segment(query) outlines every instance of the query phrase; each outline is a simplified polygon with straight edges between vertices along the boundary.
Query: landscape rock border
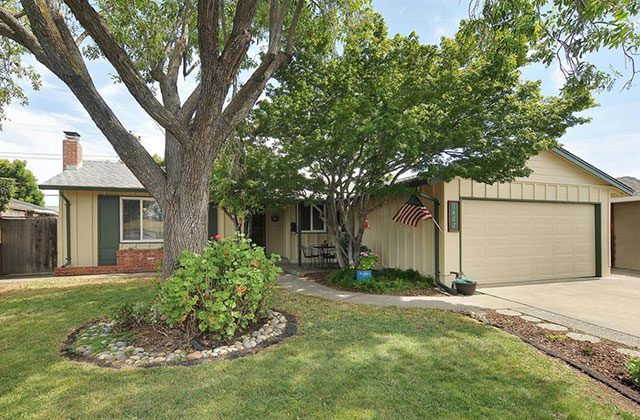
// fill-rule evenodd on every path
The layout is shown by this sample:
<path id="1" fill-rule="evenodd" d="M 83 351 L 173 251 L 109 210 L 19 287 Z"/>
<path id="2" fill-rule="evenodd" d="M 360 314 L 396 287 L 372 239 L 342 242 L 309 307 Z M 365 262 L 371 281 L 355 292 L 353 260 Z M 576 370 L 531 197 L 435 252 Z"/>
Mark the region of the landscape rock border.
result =
<path id="1" fill-rule="evenodd" d="M 487 316 L 489 312 L 494 312 L 500 315 L 516 318 L 522 318 L 514 314 L 506 314 L 500 310 L 492 311 L 490 310 L 472 314 L 471 316 L 479 321 L 505 332 L 516 337 L 535 348 L 543 353 L 560 360 L 573 367 L 590 377 L 602 383 L 640 406 L 640 391 L 629 386 L 606 375 L 582 362 L 564 354 L 557 350 L 546 346 L 526 336 L 520 334 L 491 319 Z M 567 337 L 569 340 L 582 341 L 593 344 L 600 344 L 602 341 L 595 342 L 587 340 L 576 340 L 575 338 Z M 548 329 L 538 323 L 531 323 L 531 324 L 550 331 L 555 331 L 557 330 Z M 557 331 L 565 335 L 569 332 L 575 332 L 568 328 L 567 331 Z M 529 322 L 524 319 L 522 321 Z"/>
<path id="2" fill-rule="evenodd" d="M 233 359 L 257 353 L 264 348 L 277 344 L 289 337 L 297 334 L 297 318 L 289 313 L 279 310 L 270 311 L 270 318 L 260 329 L 232 340 L 231 344 L 219 346 L 211 349 L 193 350 L 188 352 L 179 349 L 174 352 L 164 356 L 164 360 L 160 360 L 154 355 L 148 355 L 145 363 L 136 363 L 137 360 L 130 358 L 138 354 L 144 354 L 144 349 L 128 346 L 119 346 L 124 349 L 131 347 L 131 355 L 124 359 L 118 360 L 114 358 L 100 358 L 100 353 L 78 352 L 74 347 L 80 334 L 89 327 L 100 323 L 104 325 L 109 323 L 103 320 L 97 320 L 86 323 L 72 331 L 67 337 L 61 348 L 62 355 L 71 360 L 87 363 L 107 368 L 120 369 L 143 368 L 170 366 L 190 366 L 202 363 Z M 274 332 L 264 339 L 256 340 L 255 334 L 265 327 L 273 325 L 271 314 L 275 314 L 276 322 L 283 328 L 274 328 Z M 246 339 L 248 346 L 241 345 Z"/>

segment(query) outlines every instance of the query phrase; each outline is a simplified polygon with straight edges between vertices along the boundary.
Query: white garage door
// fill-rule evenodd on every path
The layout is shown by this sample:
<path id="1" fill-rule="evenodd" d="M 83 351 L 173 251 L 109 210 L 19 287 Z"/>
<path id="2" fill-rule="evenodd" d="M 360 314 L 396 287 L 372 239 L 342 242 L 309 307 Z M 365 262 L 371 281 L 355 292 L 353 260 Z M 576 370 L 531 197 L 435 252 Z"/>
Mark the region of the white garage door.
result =
<path id="1" fill-rule="evenodd" d="M 473 200 L 464 200 L 461 205 L 462 257 L 462 269 L 466 276 L 484 284 L 553 279 L 557 279 L 595 276 L 596 267 L 595 224 L 595 206 L 588 204 L 568 204 Z"/>

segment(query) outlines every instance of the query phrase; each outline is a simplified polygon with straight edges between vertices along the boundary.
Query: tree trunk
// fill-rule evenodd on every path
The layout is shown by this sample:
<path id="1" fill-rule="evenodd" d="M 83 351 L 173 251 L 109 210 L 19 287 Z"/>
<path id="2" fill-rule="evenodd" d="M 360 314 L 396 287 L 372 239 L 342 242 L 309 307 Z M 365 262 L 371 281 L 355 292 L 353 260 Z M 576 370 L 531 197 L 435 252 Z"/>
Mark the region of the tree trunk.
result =
<path id="1" fill-rule="evenodd" d="M 175 263 L 183 251 L 187 250 L 199 253 L 203 250 L 208 238 L 208 220 L 209 186 L 211 175 L 211 164 L 205 154 L 192 151 L 183 154 L 183 160 L 184 164 L 181 172 L 175 176 L 179 179 L 169 179 L 169 185 L 174 187 L 172 193 L 164 196 L 160 202 L 164 215 L 164 252 L 162 273 L 164 278 L 169 277 L 175 268 Z"/>

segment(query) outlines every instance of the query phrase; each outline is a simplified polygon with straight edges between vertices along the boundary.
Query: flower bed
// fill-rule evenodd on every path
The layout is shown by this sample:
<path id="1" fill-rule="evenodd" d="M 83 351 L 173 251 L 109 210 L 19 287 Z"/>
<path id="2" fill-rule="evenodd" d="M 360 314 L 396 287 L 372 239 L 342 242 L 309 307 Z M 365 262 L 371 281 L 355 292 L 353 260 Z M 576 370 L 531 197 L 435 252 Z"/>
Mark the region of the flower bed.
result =
<path id="1" fill-rule="evenodd" d="M 326 273 L 311 273 L 307 277 L 322 284 L 341 290 L 356 292 L 378 294 L 404 295 L 408 296 L 415 295 L 442 295 L 443 293 L 434 287 L 435 283 L 432 277 L 423 276 L 415 270 L 405 270 L 394 268 L 385 268 L 372 270 L 372 278 L 365 281 L 357 281 L 355 275 L 355 269 L 349 268 L 345 268 Z"/>
<path id="2" fill-rule="evenodd" d="M 183 332 L 175 329 L 155 328 L 143 324 L 126 332 L 118 331 L 115 321 L 96 321 L 77 330 L 70 335 L 63 348 L 63 353 L 70 358 L 109 367 L 147 367 L 174 364 L 193 364 L 205 361 L 235 357 L 252 353 L 259 349 L 279 342 L 284 338 L 294 334 L 296 330 L 295 319 L 280 312 L 269 311 L 268 317 L 248 330 L 242 331 L 231 339 L 214 341 L 201 340 L 190 343 L 186 341 Z"/>
<path id="3" fill-rule="evenodd" d="M 626 347 L 616 343 L 583 333 L 510 310 L 501 311 L 487 311 L 483 313 L 484 320 L 491 324 L 519 337 L 529 343 L 555 357 L 560 358 L 595 378 L 605 383 L 636 402 L 640 404 L 640 388 L 633 383 L 627 364 L 640 354 L 639 350 Z"/>

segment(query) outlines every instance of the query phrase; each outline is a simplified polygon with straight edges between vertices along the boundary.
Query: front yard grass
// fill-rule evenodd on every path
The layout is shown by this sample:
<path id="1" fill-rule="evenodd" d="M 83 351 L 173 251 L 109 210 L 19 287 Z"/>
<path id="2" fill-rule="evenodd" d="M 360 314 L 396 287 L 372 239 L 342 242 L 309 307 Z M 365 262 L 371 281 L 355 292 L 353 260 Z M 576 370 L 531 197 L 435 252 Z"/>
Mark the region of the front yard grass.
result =
<path id="1" fill-rule="evenodd" d="M 0 293 L 0 417 L 71 418 L 422 418 L 596 418 L 632 417 L 603 399 L 603 389 L 563 364 L 542 355 L 513 337 L 459 315 L 436 310 L 384 308 L 343 304 L 291 294 L 279 289 L 275 297 L 275 307 L 298 316 L 298 335 L 248 357 L 187 367 L 180 366 L 123 370 L 106 369 L 67 360 L 59 354 L 60 345 L 70 331 L 84 323 L 110 314 L 124 302 L 136 302 L 151 299 L 153 291 L 150 280 L 137 280 L 127 284 L 104 284 L 57 288 L 46 288 Z"/>

